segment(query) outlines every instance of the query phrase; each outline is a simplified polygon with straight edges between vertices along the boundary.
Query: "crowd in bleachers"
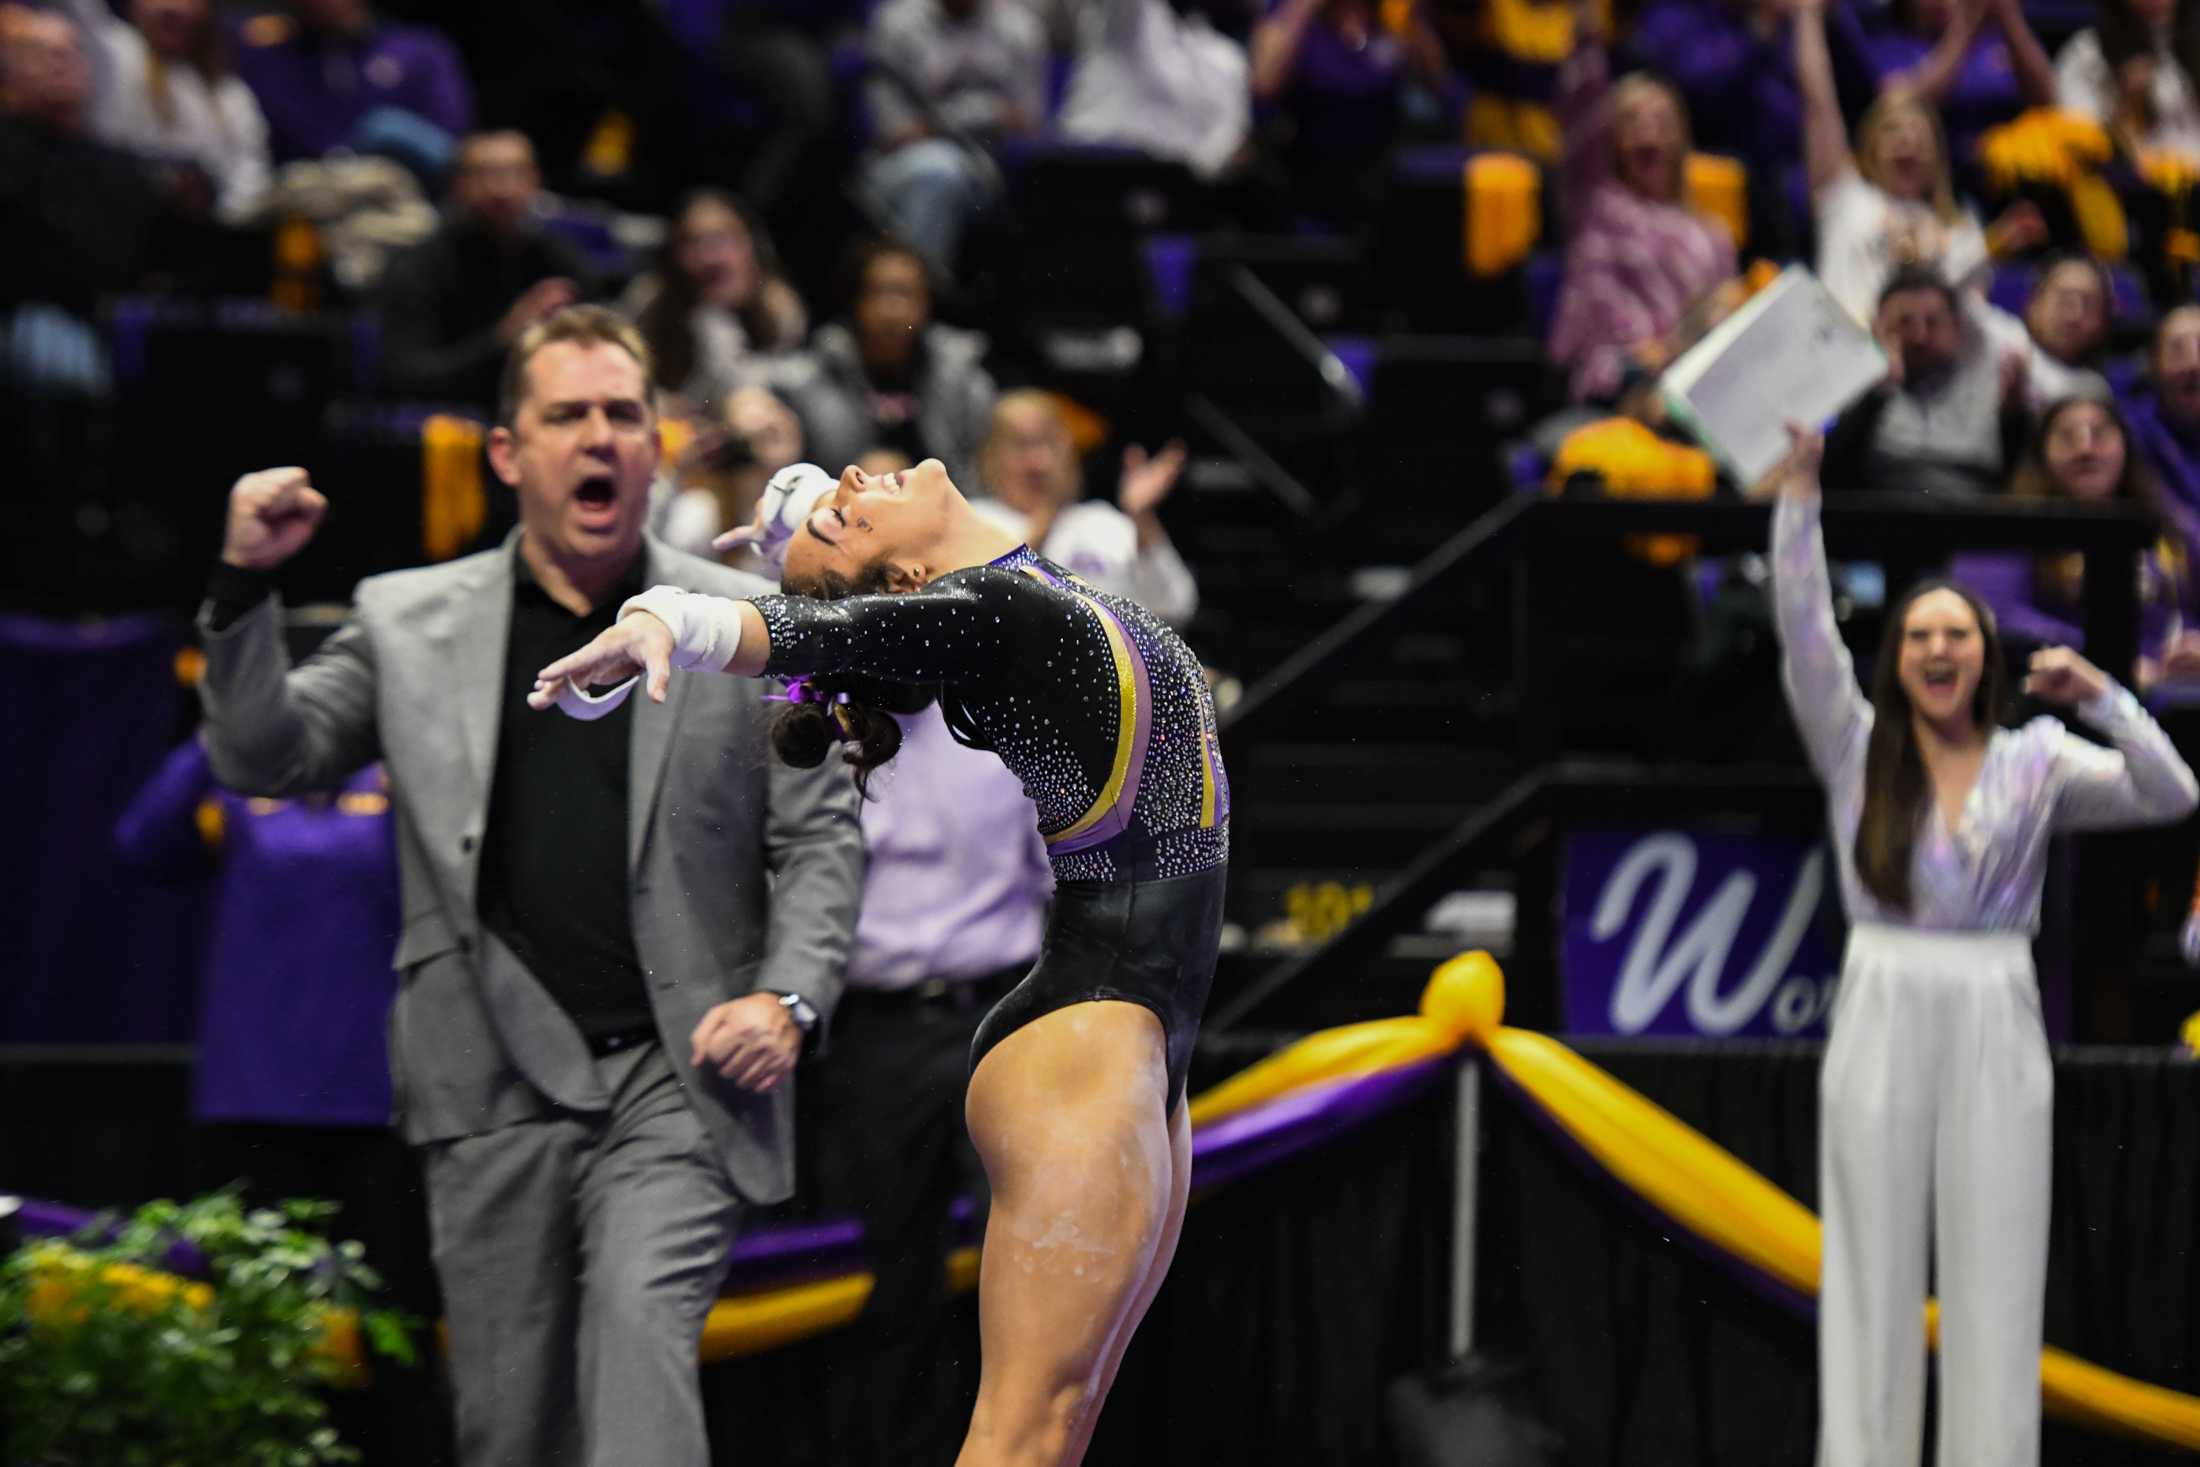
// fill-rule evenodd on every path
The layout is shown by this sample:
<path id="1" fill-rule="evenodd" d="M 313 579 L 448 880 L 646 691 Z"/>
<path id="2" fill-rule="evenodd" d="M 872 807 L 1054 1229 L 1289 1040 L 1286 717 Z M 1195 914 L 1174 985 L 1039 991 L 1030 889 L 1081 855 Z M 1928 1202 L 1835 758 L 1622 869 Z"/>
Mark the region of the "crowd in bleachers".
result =
<path id="1" fill-rule="evenodd" d="M 615 301 L 654 349 L 673 449 L 659 526 L 693 547 L 745 517 L 772 467 L 927 455 L 1055 536 L 1102 522 L 1074 503 L 1093 481 L 1149 497 L 1084 536 L 1188 613 L 1193 575 L 1154 514 L 1184 458 L 1143 450 L 1191 426 L 1153 382 L 1150 343 L 1120 331 L 1174 315 L 1188 329 L 1169 386 L 1204 393 L 1318 498 L 1354 502 L 1335 459 L 1293 457 L 1292 432 L 1322 427 L 1253 335 L 1215 330 L 1206 298 L 1241 263 L 1301 326 L 1376 391 L 1381 451 L 1400 465 L 1442 458 L 1466 430 L 1432 418 L 1364 340 L 1424 332 L 1545 345 L 1512 382 L 1528 405 L 1571 403 L 1506 462 L 1523 487 L 1600 484 L 1617 493 L 1711 493 L 1717 475 L 1661 417 L 1657 375 L 1786 259 L 1803 259 L 1883 343 L 1896 370 L 1834 432 L 1831 481 L 1948 494 L 2132 495 L 2166 531 L 2150 593 L 2183 602 L 2200 499 L 2200 320 L 2189 310 L 2200 114 L 2192 80 L 2200 13 L 2164 0 L 1647 0 L 932 0 L 583 6 L 548 1 L 462 13 L 334 0 L 237 10 L 200 0 L 74 0 L 0 7 L 0 305 L 13 416 L 25 426 L 23 537 L 81 546 L 22 567 L 36 597 L 65 604 L 188 600 L 221 479 L 287 456 L 395 466 L 424 424 L 492 417 L 503 351 L 522 329 L 576 300 Z M 316 595 L 341 598 L 341 577 L 500 534 L 501 514 L 400 492 L 362 509 Z M 2058 424 L 2085 422 L 2088 445 L 2130 471 L 2057 473 Z M 1493 397 L 1485 366 L 1457 375 L 1461 397 Z M 2106 419 L 2054 411 L 2071 398 L 2112 400 Z M 2025 593 L 2052 601 L 2070 592 L 2043 568 Z M 2189 662 L 2151 645 L 2146 672 Z M 1466 473 L 1502 460 L 1475 443 Z"/>

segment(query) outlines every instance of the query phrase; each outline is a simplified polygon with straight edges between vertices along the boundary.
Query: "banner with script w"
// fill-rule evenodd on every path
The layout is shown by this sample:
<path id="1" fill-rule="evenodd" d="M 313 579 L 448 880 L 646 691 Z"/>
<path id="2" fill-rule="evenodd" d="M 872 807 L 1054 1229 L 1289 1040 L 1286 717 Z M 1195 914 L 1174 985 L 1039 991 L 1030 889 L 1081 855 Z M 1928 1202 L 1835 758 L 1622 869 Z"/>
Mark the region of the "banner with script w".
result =
<path id="1" fill-rule="evenodd" d="M 1578 1035 L 1786 1038 L 1823 1037 L 1839 965 L 1838 905 L 1824 847 L 1798 838 L 1687 830 L 1591 828 L 1568 835 L 1562 891 L 1560 958 L 1568 1032 Z"/>

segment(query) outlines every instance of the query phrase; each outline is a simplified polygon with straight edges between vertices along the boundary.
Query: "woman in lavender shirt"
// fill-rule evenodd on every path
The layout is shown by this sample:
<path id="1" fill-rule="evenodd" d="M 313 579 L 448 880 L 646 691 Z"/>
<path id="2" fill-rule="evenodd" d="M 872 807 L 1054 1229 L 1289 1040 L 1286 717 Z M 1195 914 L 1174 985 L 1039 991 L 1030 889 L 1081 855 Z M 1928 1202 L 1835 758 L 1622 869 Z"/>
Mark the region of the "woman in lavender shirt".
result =
<path id="1" fill-rule="evenodd" d="M 1811 763 L 1826 786 L 1850 932 L 1821 1080 L 1821 1129 L 1820 1456 L 1821 1467 L 1869 1467 L 1917 1460 L 1922 1425 L 1929 1242 L 1942 1307 L 1938 1461 L 2017 1467 L 2038 1462 L 2039 1376 L 2049 1215 L 2052 1076 L 2031 955 L 2049 838 L 2057 832 L 2173 822 L 2200 805 L 2195 777 L 2133 695 L 2074 652 L 2056 647 L 2033 654 L 2024 688 L 2036 697 L 2073 708 L 2113 746 L 2088 744 L 2047 716 L 2003 730 L 2000 652 L 1991 613 L 1967 590 L 1948 582 L 1919 585 L 1892 612 L 1867 701 L 1835 624 L 1818 517 L 1820 439 L 1797 432 L 1773 521 L 1774 601 L 1787 693 Z"/>

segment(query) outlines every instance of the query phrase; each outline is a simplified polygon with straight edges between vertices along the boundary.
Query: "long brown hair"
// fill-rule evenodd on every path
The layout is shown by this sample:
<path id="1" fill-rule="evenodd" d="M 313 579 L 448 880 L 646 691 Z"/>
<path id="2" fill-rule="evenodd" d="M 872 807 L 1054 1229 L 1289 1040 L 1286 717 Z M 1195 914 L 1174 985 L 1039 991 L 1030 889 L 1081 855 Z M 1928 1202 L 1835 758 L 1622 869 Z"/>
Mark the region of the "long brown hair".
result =
<path id="1" fill-rule="evenodd" d="M 2064 414 L 2082 405 L 2100 407 L 2117 431 L 2124 447 L 2124 467 L 2110 496 L 2113 501 L 2136 505 L 2146 516 L 2158 536 L 2171 540 L 2180 555 L 2187 550 L 2177 534 L 2160 484 L 2119 408 L 2107 398 L 2079 394 L 2062 397 L 2046 407 L 2010 480 L 2008 492 L 2012 498 L 2038 501 L 2070 497 L 2055 479 L 2046 461 L 2046 447 L 2054 426 Z M 2035 590 L 2067 604 L 2076 602 L 2082 588 L 2083 558 L 2073 554 L 2036 556 L 2033 577 Z"/>
<path id="2" fill-rule="evenodd" d="M 1954 225 L 1964 214 L 1954 192 L 1946 129 L 1937 109 L 1910 96 L 1883 92 L 1867 108 L 1856 127 L 1854 156 L 1857 172 L 1865 181 L 1884 191 L 1877 167 L 1877 135 L 1904 108 L 1914 109 L 1927 123 L 1936 143 L 1935 178 L 1925 201 L 1943 224 Z"/>
<path id="3" fill-rule="evenodd" d="M 658 384 L 675 392 L 684 387 L 696 368 L 699 349 L 691 319 L 699 298 L 694 280 L 680 267 L 679 252 L 682 230 L 689 213 L 705 205 L 720 207 L 732 215 L 746 232 L 755 263 L 756 287 L 751 299 L 734 312 L 754 349 L 767 352 L 785 346 L 770 308 L 773 283 L 783 278 L 777 255 L 759 217 L 737 198 L 717 188 L 698 188 L 677 199 L 655 269 L 656 290 L 636 314 L 636 323 L 654 354 Z"/>
<path id="4" fill-rule="evenodd" d="M 1875 718 L 1867 746 L 1863 803 L 1856 832 L 1854 858 L 1860 882 L 1886 907 L 1906 914 L 1912 909 L 1911 869 L 1918 831 L 1931 801 L 1930 785 L 1917 746 L 1910 701 L 1899 680 L 1900 653 L 1909 615 L 1920 598 L 1940 590 L 1952 591 L 1969 606 L 1981 634 L 1982 671 L 1971 709 L 1978 726 L 1989 733 L 2002 721 L 2007 694 L 2001 643 L 1991 610 L 1969 589 L 1946 579 L 1931 579 L 1914 586 L 1888 615 L 1873 679 L 1872 696 Z"/>
<path id="5" fill-rule="evenodd" d="M 859 796 L 867 798 L 870 774 L 898 754 L 903 732 L 892 714 L 912 715 L 932 705 L 937 691 L 934 687 L 894 683 L 845 671 L 803 678 L 801 701 L 790 701 L 774 721 L 770 737 L 780 761 L 797 768 L 817 768 L 838 743 L 845 764 L 853 770 Z M 783 588 L 790 593 L 829 601 L 885 592 L 885 567 L 880 563 L 853 581 L 829 570 L 806 582 L 788 581 Z"/>

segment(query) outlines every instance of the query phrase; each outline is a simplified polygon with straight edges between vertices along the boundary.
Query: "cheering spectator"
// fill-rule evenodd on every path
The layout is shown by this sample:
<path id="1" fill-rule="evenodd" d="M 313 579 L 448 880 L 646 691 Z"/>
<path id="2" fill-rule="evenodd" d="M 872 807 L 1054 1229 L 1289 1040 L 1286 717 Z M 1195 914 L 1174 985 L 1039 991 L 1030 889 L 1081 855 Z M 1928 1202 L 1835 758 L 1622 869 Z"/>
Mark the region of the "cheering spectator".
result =
<path id="1" fill-rule="evenodd" d="M 1897 488 L 1961 497 L 1997 491 L 2025 431 L 2025 357 L 2019 352 L 2000 353 L 1963 310 L 1957 292 L 1929 268 L 1912 267 L 1896 274 L 1884 289 L 1874 328 L 1890 362 L 1887 381 L 1843 415 L 1827 438 L 1825 482 L 1838 489 Z"/>
<path id="2" fill-rule="evenodd" d="M 748 210 L 727 193 L 706 188 L 687 195 L 675 209 L 670 230 L 656 269 L 634 281 L 620 304 L 640 328 L 654 355 L 658 387 L 697 405 L 711 404 L 759 373 L 760 360 L 798 347 L 809 330 L 802 301 L 782 274 L 767 237 Z"/>
<path id="3" fill-rule="evenodd" d="M 2091 117 L 2136 148 L 2172 152 L 2200 162 L 2200 93 L 2196 93 L 2194 66 L 2200 60 L 2200 12 L 2180 13 L 2179 0 L 2100 0 L 2099 23 L 2072 36 L 2055 60 L 2059 106 Z"/>
<path id="4" fill-rule="evenodd" d="M 2134 438 L 2163 488 L 2170 513 L 2180 524 L 2200 525 L 2200 306 L 2184 305 L 2166 314 L 2156 328 L 2150 359 L 2153 393 L 2128 406 Z M 2191 542 L 2200 546 L 2200 533 L 2194 533 Z"/>
<path id="5" fill-rule="evenodd" d="M 1830 293 L 1860 321 L 1873 321 L 1885 284 L 1896 271 L 1912 266 L 1935 268 L 1950 284 L 1970 290 L 1989 261 L 1989 240 L 1974 214 L 1956 201 L 1945 142 L 1936 113 L 1910 91 L 1890 90 L 1873 103 L 1858 126 L 1856 150 L 1851 152 L 1836 92 L 1824 20 L 1825 0 L 1796 0 L 1795 63 L 1805 102 L 1804 146 L 1818 229 L 1818 274 Z M 2036 208 L 2020 204 L 1996 224 L 1997 243 L 2008 249 L 2036 241 L 2043 231 Z"/>
<path id="6" fill-rule="evenodd" d="M 941 278 L 952 277 L 968 223 L 989 198 L 988 167 L 979 150 L 1037 129 L 1045 111 L 1046 47 L 1040 21 L 1018 0 L 891 0 L 873 15 L 868 46 L 874 76 L 867 93 L 876 145 L 863 174 L 896 222 L 898 234 L 922 253 Z"/>
<path id="7" fill-rule="evenodd" d="M 813 461 L 843 467 L 874 446 L 900 449 L 915 463 L 932 456 L 943 460 L 952 478 L 974 471 L 996 394 L 995 383 L 982 364 L 983 344 L 977 336 L 932 322 L 930 288 L 923 259 L 905 244 L 876 240 L 857 252 L 848 325 L 828 324 L 817 331 L 810 350 L 791 359 L 775 375 L 778 388 L 807 427 Z"/>
<path id="8" fill-rule="evenodd" d="M 1125 449 L 1115 503 L 1084 499 L 1081 463 L 1067 421 L 1051 394 L 1026 390 L 1005 394 L 994 410 L 982 457 L 983 479 L 990 498 L 973 502 L 979 511 L 1022 536 L 1033 549 L 1106 591 L 1127 596 L 1174 625 L 1189 621 L 1197 605 L 1197 584 L 1160 522 L 1157 509 L 1173 490 L 1186 460 L 1186 446 L 1176 441 L 1151 458 L 1138 444 Z"/>
<path id="9" fill-rule="evenodd" d="M 2108 384 L 2096 367 L 2108 333 L 2112 287 L 2106 268 L 2089 256 L 2068 253 L 2053 260 L 2039 273 L 2022 319 L 1982 304 L 1974 304 L 1974 317 L 2000 351 L 2017 351 L 2025 356 L 2028 406 L 2035 410 L 2065 397 L 2108 397 Z"/>
<path id="10" fill-rule="evenodd" d="M 1377 203 L 1385 174 L 1383 165 L 1398 128 L 1401 94 L 1409 73 L 1429 90 L 1443 92 L 1451 82 L 1447 57 L 1420 0 L 1408 0 L 1399 30 L 1387 30 L 1375 0 L 1279 0 L 1253 31 L 1249 75 L 1253 100 L 1282 117 L 1289 129 L 1282 153 L 1305 209 L 1335 225 L 1361 221 Z"/>
<path id="11" fill-rule="evenodd" d="M 1218 31 L 1196 10 L 1182 14 L 1166 0 L 1097 0 L 1083 12 L 1075 62 L 1057 125 L 1062 135 L 1072 141 L 1134 148 L 1161 159 L 1182 163 L 1205 180 L 1217 178 L 1242 161 L 1251 126 L 1248 62 L 1244 47 Z"/>
<path id="12" fill-rule="evenodd" d="M 723 400 L 722 427 L 698 438 L 680 478 L 687 486 L 668 500 L 658 534 L 674 547 L 705 558 L 718 558 L 711 543 L 727 529 L 751 522 L 767 481 L 781 469 L 802 459 L 805 449 L 801 424 L 784 401 L 768 389 L 751 386 L 736 389 Z M 747 570 L 750 565 L 728 560 Z"/>
<path id="13" fill-rule="evenodd" d="M 267 186 L 269 166 L 266 123 L 249 89 L 228 70 L 224 42 L 205 0 L 131 0 L 127 21 L 117 17 L 104 0 L 67 0 L 84 36 L 90 68 L 90 127 L 94 135 L 114 146 L 196 170 L 210 190 L 210 202 L 225 219 L 242 218 L 256 206 Z"/>
<path id="14" fill-rule="evenodd" d="M 1953 158 L 1967 164 L 1982 133 L 2027 108 L 2055 106 L 2058 90 L 2053 64 L 2031 29 L 2019 0 L 1894 0 L 1894 27 L 1871 36 L 1868 44 L 1882 87 L 1935 110 L 1943 121 Z"/>
<path id="15" fill-rule="evenodd" d="M 1564 129 L 1562 214 L 1569 233 L 1564 280 L 1549 337 L 1552 361 L 1569 371 L 1575 400 L 1609 400 L 1619 388 L 1627 356 L 1663 358 L 1658 342 L 1675 328 L 1692 302 L 1736 271 L 1735 246 L 1725 227 L 1690 207 L 1686 171 L 1691 139 L 1685 106 L 1669 85 L 1635 74 L 1608 88 L 1609 58 L 1592 5 L 1584 4 L 1577 25 L 1578 47 L 1561 74 L 1558 103 Z"/>
<path id="16" fill-rule="evenodd" d="M 589 268 L 577 249 L 539 225 L 539 182 L 530 141 L 514 131 L 470 135 L 459 147 L 448 218 L 431 238 L 390 262 L 382 284 L 386 374 L 399 390 L 424 398 L 487 407 L 494 402 L 505 352 L 529 326 L 549 318 L 584 295 Z"/>
<path id="17" fill-rule="evenodd" d="M 2167 676 L 2189 678 L 2200 674 L 2200 632 L 2183 631 L 2194 611 L 2187 555 L 2151 472 L 2133 446 L 2126 425 L 2111 405 L 2094 399 L 2067 398 L 2050 405 L 2010 481 L 2011 497 L 2030 500 L 2060 499 L 2086 503 L 2122 501 L 2140 506 L 2162 535 L 2140 562 L 2141 654 L 2134 681 L 2144 690 Z M 2084 560 L 2080 555 L 1971 554 L 1956 557 L 1950 573 L 1978 593 L 1995 610 L 2003 636 L 2040 645 L 2083 649 L 2082 603 Z"/>
<path id="18" fill-rule="evenodd" d="M 292 0 L 289 15 L 263 15 L 242 26 L 236 67 L 266 114 L 275 163 L 322 157 L 338 149 L 393 154 L 430 180 L 440 175 L 458 139 L 474 125 L 471 92 L 455 49 L 441 33 L 424 27 L 381 23 L 364 0 Z"/>

